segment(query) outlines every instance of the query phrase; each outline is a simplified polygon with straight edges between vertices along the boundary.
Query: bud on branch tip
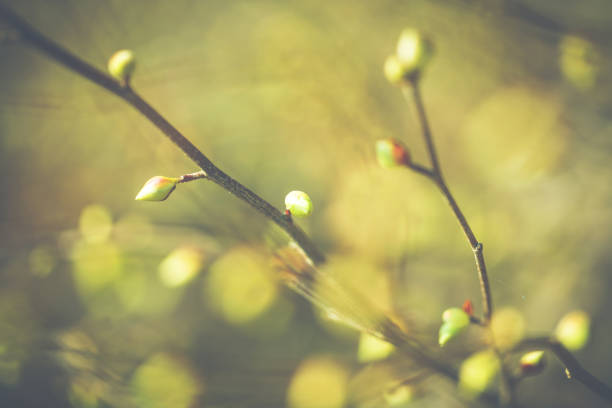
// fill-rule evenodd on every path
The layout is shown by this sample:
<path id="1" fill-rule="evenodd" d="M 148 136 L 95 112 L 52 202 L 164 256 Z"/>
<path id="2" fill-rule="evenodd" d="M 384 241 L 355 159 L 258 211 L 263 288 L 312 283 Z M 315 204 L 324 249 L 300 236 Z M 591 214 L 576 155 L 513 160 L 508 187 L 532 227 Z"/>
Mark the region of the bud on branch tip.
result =
<path id="1" fill-rule="evenodd" d="M 285 204 L 286 208 L 292 216 L 299 217 L 305 217 L 311 214 L 313 210 L 313 206 L 312 202 L 310 198 L 305 192 L 299 191 L 292 191 L 286 195 L 285 200 Z"/>
<path id="2" fill-rule="evenodd" d="M 174 191 L 179 180 L 178 178 L 172 178 L 161 176 L 155 176 L 147 181 L 138 193 L 134 200 L 143 201 L 163 201 L 167 199 L 170 194 Z"/>
<path id="3" fill-rule="evenodd" d="M 545 366 L 544 351 L 536 350 L 537 351 L 532 351 L 522 355 L 519 362 L 520 364 L 521 373 L 524 375 L 534 375 L 538 374 L 543 370 Z"/>
<path id="4" fill-rule="evenodd" d="M 135 67 L 135 60 L 133 52 L 129 50 L 119 50 L 112 55 L 109 60 L 107 67 L 110 74 L 112 76 L 125 84 L 129 83 L 130 78 L 134 71 Z"/>
<path id="5" fill-rule="evenodd" d="M 419 31 L 411 28 L 403 29 L 397 44 L 396 53 L 390 56 L 385 60 L 384 69 L 385 76 L 392 84 L 399 85 L 418 79 L 424 69 L 433 55 L 433 45 L 431 41 Z"/>
<path id="6" fill-rule="evenodd" d="M 381 167 L 388 168 L 400 166 L 405 166 L 410 164 L 410 156 L 408 151 L 402 143 L 394 139 L 385 139 L 381 140 L 378 140 L 375 147 L 376 151 L 377 160 Z"/>
<path id="7" fill-rule="evenodd" d="M 469 325 L 470 321 L 468 314 L 460 308 L 453 307 L 448 309 L 443 312 L 442 317 L 443 322 L 439 330 L 439 342 L 440 346 L 444 346 L 448 341 L 463 331 L 463 329 Z"/>

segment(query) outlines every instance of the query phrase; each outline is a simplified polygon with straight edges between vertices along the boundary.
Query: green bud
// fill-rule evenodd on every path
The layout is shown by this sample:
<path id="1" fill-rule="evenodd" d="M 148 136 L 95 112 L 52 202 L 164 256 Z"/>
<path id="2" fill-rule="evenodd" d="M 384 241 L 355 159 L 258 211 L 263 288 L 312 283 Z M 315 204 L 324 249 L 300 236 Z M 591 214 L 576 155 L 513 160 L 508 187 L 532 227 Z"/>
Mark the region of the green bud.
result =
<path id="1" fill-rule="evenodd" d="M 384 66 L 384 72 L 385 76 L 390 83 L 396 85 L 401 84 L 403 80 L 404 72 L 400 63 L 396 55 L 389 55 L 385 61 Z"/>
<path id="2" fill-rule="evenodd" d="M 175 188 L 180 179 L 176 178 L 170 178 L 162 176 L 155 176 L 147 181 L 138 193 L 134 200 L 143 201 L 165 201 Z"/>
<path id="3" fill-rule="evenodd" d="M 558 340 L 569 350 L 578 350 L 584 347 L 588 340 L 590 333 L 590 318 L 584 311 L 576 310 L 565 315 L 559 322 L 555 330 L 555 334 Z"/>
<path id="4" fill-rule="evenodd" d="M 377 140 L 375 147 L 377 160 L 381 167 L 388 168 L 399 166 L 408 165 L 410 162 L 410 156 L 408 151 L 401 142 L 394 139 Z"/>
<path id="5" fill-rule="evenodd" d="M 402 70 L 402 77 L 410 79 L 417 77 L 428 63 L 433 54 L 433 46 L 432 42 L 416 29 L 409 28 L 403 30 L 400 36 L 397 46 L 397 58 Z"/>
<path id="6" fill-rule="evenodd" d="M 442 315 L 443 324 L 440 326 L 439 333 L 439 342 L 440 346 L 444 346 L 448 341 L 460 333 L 469 325 L 470 321 L 469 315 L 459 308 L 450 308 L 444 311 Z"/>
<path id="7" fill-rule="evenodd" d="M 299 217 L 305 217 L 311 214 L 313 210 L 313 206 L 312 202 L 310 198 L 305 192 L 299 191 L 292 191 L 286 195 L 285 199 L 285 203 L 286 209 L 290 212 L 292 216 Z"/>
<path id="8" fill-rule="evenodd" d="M 535 375 L 539 373 L 543 370 L 545 366 L 544 351 L 538 350 L 539 351 L 534 351 L 524 354 L 520 359 L 520 364 L 521 372 L 525 375 Z"/>
<path id="9" fill-rule="evenodd" d="M 134 71 L 135 67 L 135 60 L 133 52 L 129 50 L 121 50 L 114 53 L 110 58 L 107 65 L 110 75 L 119 80 L 125 83 L 129 82 L 131 76 Z"/>

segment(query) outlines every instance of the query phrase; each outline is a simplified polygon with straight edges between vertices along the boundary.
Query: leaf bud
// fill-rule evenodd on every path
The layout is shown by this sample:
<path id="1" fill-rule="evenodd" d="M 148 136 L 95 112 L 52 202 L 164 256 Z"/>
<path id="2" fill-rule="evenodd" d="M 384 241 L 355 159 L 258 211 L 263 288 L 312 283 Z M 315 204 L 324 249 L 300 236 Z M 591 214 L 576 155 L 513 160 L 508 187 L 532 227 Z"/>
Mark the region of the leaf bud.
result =
<path id="1" fill-rule="evenodd" d="M 544 351 L 540 350 L 536 350 L 527 353 L 521 356 L 520 361 L 520 365 L 521 371 L 523 375 L 536 375 L 540 373 L 545 368 L 546 362 L 544 355 Z"/>
<path id="2" fill-rule="evenodd" d="M 439 332 L 439 342 L 440 346 L 444 346 L 448 341 L 460 333 L 469 325 L 470 319 L 467 313 L 461 309 L 455 307 L 447 309 L 443 312 L 442 317 L 443 323 L 440 327 Z"/>
<path id="3" fill-rule="evenodd" d="M 286 195 L 285 200 L 285 204 L 286 208 L 290 213 L 291 215 L 299 218 L 308 216 L 312 213 L 313 209 L 313 205 L 311 200 L 309 196 L 305 192 L 299 191 L 292 191 Z"/>
<path id="4" fill-rule="evenodd" d="M 401 84 L 404 78 L 404 72 L 400 63 L 396 55 L 389 55 L 385 61 L 384 66 L 384 72 L 385 76 L 390 83 L 394 85 Z"/>
<path id="5" fill-rule="evenodd" d="M 410 165 L 410 157 L 409 152 L 402 143 L 394 139 L 377 140 L 375 147 L 377 160 L 381 167 L 390 168 L 398 166 Z"/>
<path id="6" fill-rule="evenodd" d="M 398 41 L 396 53 L 398 63 L 401 67 L 403 77 L 407 79 L 414 79 L 419 76 L 433 55 L 433 43 L 419 31 L 411 28 L 408 28 L 403 30 Z"/>
<path id="7" fill-rule="evenodd" d="M 119 50 L 112 55 L 109 60 L 107 65 L 110 75 L 122 82 L 125 83 L 129 82 L 130 78 L 134 71 L 135 67 L 135 60 L 133 52 L 130 50 Z"/>
<path id="8" fill-rule="evenodd" d="M 172 178 L 161 176 L 155 176 L 148 180 L 140 190 L 134 200 L 143 201 L 162 201 L 166 200 L 176 187 L 179 180 L 178 178 Z"/>

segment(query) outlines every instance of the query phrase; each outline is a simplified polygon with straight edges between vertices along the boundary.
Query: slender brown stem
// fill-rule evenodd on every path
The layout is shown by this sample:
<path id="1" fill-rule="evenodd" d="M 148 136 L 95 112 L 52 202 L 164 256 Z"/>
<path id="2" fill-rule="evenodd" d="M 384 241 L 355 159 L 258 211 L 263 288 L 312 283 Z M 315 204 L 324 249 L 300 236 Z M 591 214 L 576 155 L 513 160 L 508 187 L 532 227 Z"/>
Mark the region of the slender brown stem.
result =
<path id="1" fill-rule="evenodd" d="M 444 179 L 433 140 L 433 138 L 420 90 L 419 81 L 418 77 L 411 81 L 410 86 L 403 86 L 402 91 L 407 100 L 413 99 L 416 106 L 417 114 L 421 127 L 430 160 L 432 165 L 432 169 L 427 169 L 417 165 L 409 165 L 410 168 L 431 179 L 439 189 L 447 201 L 460 225 L 473 251 L 479 279 L 481 295 L 483 303 L 483 321 L 485 324 L 490 320 L 492 312 L 492 299 L 487 271 L 483 251 L 483 245 L 477 239 L 459 206 L 447 185 Z"/>
<path id="2" fill-rule="evenodd" d="M 566 368 L 569 377 L 580 382 L 592 391 L 600 396 L 609 402 L 612 402 L 612 387 L 604 383 L 593 375 L 583 367 L 570 351 L 557 340 L 547 337 L 537 337 L 522 340 L 513 350 L 517 352 L 538 349 L 544 349 L 548 350 L 554 354 Z"/>
<path id="3" fill-rule="evenodd" d="M 420 92 L 418 76 L 411 81 L 411 87 L 402 86 L 402 91 L 407 99 L 411 98 L 409 94 L 411 88 L 417 111 L 417 112 L 423 135 L 431 162 L 434 174 L 437 174 L 441 179 L 442 173 L 437 156 L 437 153 L 434 145 L 431 131 Z"/>
<path id="4" fill-rule="evenodd" d="M 20 17 L 4 6 L 0 5 L 0 16 L 9 25 L 18 32 L 21 40 L 31 45 L 52 59 L 118 96 L 123 99 L 141 113 L 161 131 L 194 162 L 201 168 L 207 178 L 244 201 L 278 225 L 299 245 L 315 264 L 324 262 L 325 257 L 304 232 L 296 224 L 289 222 L 278 209 L 221 170 L 157 111 L 130 87 L 117 81 L 81 59 L 47 37 L 30 25 Z"/>
<path id="5" fill-rule="evenodd" d="M 490 320 L 492 312 L 492 299 L 487 271 L 483 251 L 483 244 L 478 241 L 461 210 L 445 182 L 441 177 L 435 177 L 434 181 L 446 199 L 460 225 L 466 236 L 473 251 L 479 279 L 481 295 L 483 302 L 483 309 L 484 321 L 487 322 Z"/>
<path id="6" fill-rule="evenodd" d="M 208 178 L 206 174 L 203 170 L 200 171 L 180 176 L 178 183 L 183 183 L 193 181 L 193 180 L 204 179 Z"/>

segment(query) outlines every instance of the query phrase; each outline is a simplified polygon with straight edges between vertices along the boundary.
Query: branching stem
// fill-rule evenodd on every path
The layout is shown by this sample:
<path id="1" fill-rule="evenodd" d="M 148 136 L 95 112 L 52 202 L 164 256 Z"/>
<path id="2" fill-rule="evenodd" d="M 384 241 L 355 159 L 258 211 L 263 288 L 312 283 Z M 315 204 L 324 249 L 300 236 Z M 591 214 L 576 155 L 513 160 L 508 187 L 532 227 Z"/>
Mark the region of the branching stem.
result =
<path id="1" fill-rule="evenodd" d="M 473 251 L 478 275 L 483 306 L 483 323 L 488 323 L 491 317 L 492 311 L 492 299 L 487 271 L 483 251 L 483 245 L 477 239 L 459 206 L 447 185 L 440 166 L 432 135 L 420 90 L 419 81 L 417 76 L 411 81 L 410 86 L 404 86 L 402 90 L 405 97 L 408 101 L 413 100 L 416 106 L 417 114 L 428 153 L 431 164 L 431 169 L 426 168 L 417 164 L 410 164 L 409 167 L 432 180 L 444 196 L 460 225 Z"/>
<path id="2" fill-rule="evenodd" d="M 207 178 L 242 200 L 274 222 L 281 228 L 299 245 L 315 264 L 324 262 L 325 257 L 310 239 L 296 224 L 291 222 L 276 208 L 268 202 L 221 170 L 190 141 L 171 124 L 156 110 L 129 86 L 114 79 L 100 70 L 89 64 L 45 36 L 5 6 L 0 5 L 0 17 L 18 33 L 21 40 L 31 45 L 52 59 L 109 91 L 123 99 L 142 114 L 161 131 L 196 164 L 201 168 Z"/>

